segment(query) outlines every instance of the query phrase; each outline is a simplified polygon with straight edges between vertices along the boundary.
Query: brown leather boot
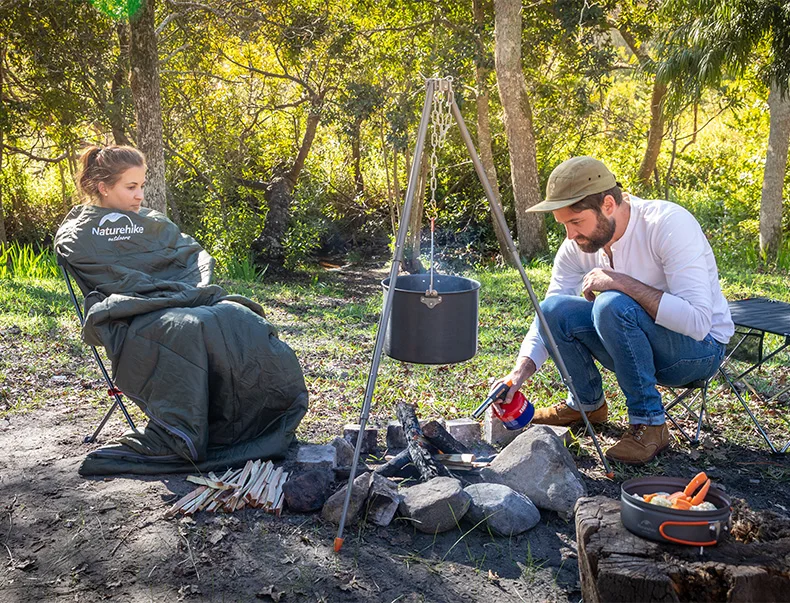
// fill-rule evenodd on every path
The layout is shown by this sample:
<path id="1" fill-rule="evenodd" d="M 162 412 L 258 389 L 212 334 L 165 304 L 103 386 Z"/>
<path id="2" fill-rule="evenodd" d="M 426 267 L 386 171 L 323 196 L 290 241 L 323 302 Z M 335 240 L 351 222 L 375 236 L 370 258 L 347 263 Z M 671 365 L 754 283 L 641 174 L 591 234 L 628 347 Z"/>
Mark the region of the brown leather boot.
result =
<path id="1" fill-rule="evenodd" d="M 583 421 L 582 416 L 580 412 L 571 408 L 565 403 L 561 403 L 548 408 L 536 408 L 532 421 L 533 424 L 539 424 L 559 426 L 570 426 Z M 604 405 L 593 411 L 587 411 L 587 418 L 592 423 L 602 423 L 607 420 L 608 412 L 608 408 L 606 402 Z"/>
<path id="2" fill-rule="evenodd" d="M 653 459 L 658 454 L 670 446 L 669 432 L 666 424 L 652 426 L 637 424 L 632 424 L 619 442 L 606 451 L 605 456 L 610 460 L 628 464 L 637 465 L 643 464 Z"/>

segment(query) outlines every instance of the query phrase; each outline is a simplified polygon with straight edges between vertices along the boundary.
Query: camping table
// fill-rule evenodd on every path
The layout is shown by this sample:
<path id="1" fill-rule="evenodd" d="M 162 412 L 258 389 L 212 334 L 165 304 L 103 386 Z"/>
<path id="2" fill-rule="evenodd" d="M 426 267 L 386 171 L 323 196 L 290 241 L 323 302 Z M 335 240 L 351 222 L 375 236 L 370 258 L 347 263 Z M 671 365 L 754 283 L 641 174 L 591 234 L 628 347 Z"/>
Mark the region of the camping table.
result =
<path id="1" fill-rule="evenodd" d="M 731 348 L 719 371 L 722 376 L 744 408 L 755 426 L 773 453 L 786 453 L 790 447 L 790 440 L 781 448 L 777 448 L 772 440 L 751 410 L 734 382 L 742 381 L 753 391 L 757 392 L 744 378 L 790 347 L 790 304 L 764 298 L 752 298 L 728 303 L 736 331 Z M 766 333 L 784 337 L 784 341 L 774 350 L 765 355 L 764 342 Z M 749 367 L 734 376 L 729 375 L 727 367 L 732 359 L 744 360 Z M 770 402 L 790 390 L 789 385 L 764 401 Z M 738 354 L 741 348 L 749 348 L 748 355 Z"/>

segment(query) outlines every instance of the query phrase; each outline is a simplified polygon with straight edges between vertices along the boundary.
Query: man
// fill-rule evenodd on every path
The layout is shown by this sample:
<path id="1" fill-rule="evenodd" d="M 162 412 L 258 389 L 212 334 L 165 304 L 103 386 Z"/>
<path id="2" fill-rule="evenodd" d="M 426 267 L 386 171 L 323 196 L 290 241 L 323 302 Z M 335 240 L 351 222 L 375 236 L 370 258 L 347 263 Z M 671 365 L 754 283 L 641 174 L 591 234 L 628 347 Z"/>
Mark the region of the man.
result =
<path id="1" fill-rule="evenodd" d="M 556 167 L 548 179 L 546 199 L 527 211 L 552 212 L 556 220 L 566 228 L 567 237 L 556 254 L 550 284 L 541 308 L 580 398 L 547 408 L 536 409 L 533 423 L 568 426 L 582 421 L 577 405 L 582 405 L 592 423 L 606 422 L 608 412 L 600 374 L 593 359 L 614 372 L 626 398 L 630 427 L 618 443 L 605 452 L 608 459 L 631 464 L 644 464 L 670 445 L 658 383 L 676 387 L 714 375 L 724 356 L 725 346 L 734 330 L 728 307 L 719 287 L 717 267 L 712 250 L 694 217 L 682 207 L 666 201 L 647 201 L 623 194 L 614 176 L 601 161 L 585 156 L 571 158 Z M 513 371 L 501 381 L 513 380 L 505 402 L 535 373 L 549 355 L 536 318 L 524 340 Z"/>

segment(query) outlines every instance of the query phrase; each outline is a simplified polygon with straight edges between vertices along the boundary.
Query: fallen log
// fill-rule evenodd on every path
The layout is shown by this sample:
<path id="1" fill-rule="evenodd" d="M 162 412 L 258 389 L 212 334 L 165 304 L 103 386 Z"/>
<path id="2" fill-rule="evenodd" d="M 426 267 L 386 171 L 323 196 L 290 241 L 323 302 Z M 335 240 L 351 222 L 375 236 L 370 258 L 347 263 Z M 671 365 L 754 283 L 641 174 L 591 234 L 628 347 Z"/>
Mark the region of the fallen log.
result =
<path id="1" fill-rule="evenodd" d="M 435 463 L 431 457 L 432 447 L 426 439 L 420 426 L 413 406 L 400 401 L 396 408 L 396 414 L 401 423 L 407 444 L 407 450 L 411 458 L 412 462 L 419 472 L 421 479 L 427 481 L 438 476 L 449 476 L 447 469 Z"/>
<path id="2" fill-rule="evenodd" d="M 448 454 L 470 454 L 471 450 L 451 435 L 441 424 L 434 420 L 425 423 L 422 427 L 422 431 L 424 435 L 432 445 L 436 447 L 441 453 Z"/>

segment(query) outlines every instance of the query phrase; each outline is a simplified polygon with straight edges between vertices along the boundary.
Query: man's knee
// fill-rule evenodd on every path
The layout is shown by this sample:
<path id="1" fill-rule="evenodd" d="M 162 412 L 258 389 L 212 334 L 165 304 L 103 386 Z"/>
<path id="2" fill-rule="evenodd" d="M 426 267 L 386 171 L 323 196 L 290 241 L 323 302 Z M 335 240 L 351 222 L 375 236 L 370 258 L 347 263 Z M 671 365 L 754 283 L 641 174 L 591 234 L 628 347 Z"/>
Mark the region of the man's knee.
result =
<path id="1" fill-rule="evenodd" d="M 543 300 L 540 304 L 541 310 L 548 321 L 553 321 L 556 317 L 561 316 L 568 311 L 569 305 L 573 300 L 567 298 L 570 296 L 560 295 L 554 295 Z"/>
<path id="2" fill-rule="evenodd" d="M 598 294 L 593 304 L 593 321 L 595 325 L 602 325 L 612 321 L 620 322 L 626 319 L 630 311 L 641 306 L 627 295 L 619 291 L 606 291 Z"/>

